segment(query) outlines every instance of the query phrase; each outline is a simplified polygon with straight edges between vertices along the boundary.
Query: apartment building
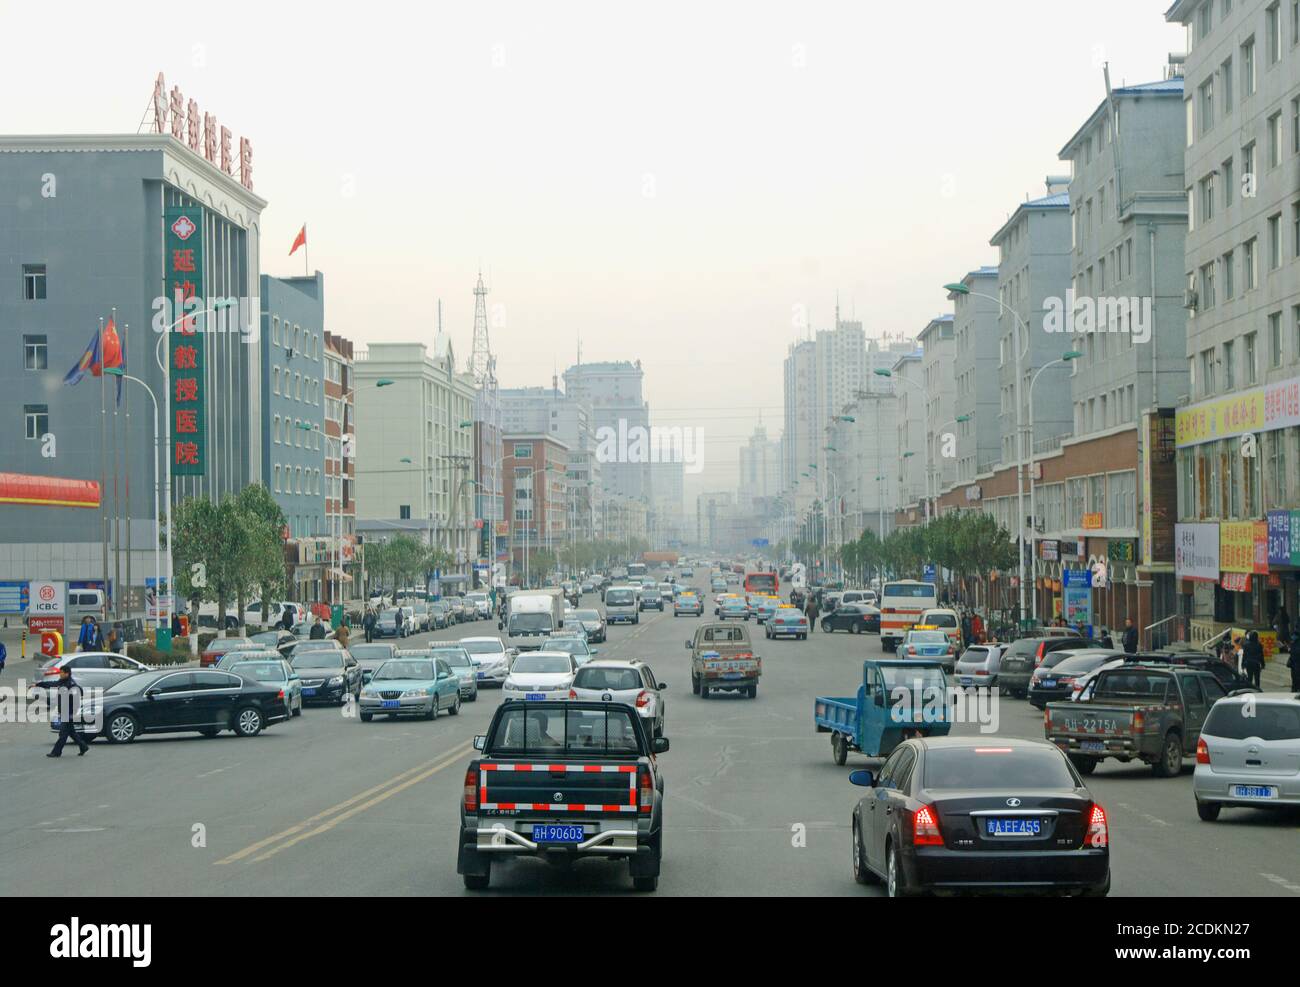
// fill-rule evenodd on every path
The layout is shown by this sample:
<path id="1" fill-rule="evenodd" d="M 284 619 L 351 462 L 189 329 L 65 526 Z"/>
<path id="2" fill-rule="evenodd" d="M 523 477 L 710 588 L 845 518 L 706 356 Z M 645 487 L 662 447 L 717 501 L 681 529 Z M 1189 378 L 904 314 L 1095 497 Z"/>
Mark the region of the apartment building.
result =
<path id="1" fill-rule="evenodd" d="M 953 315 L 945 314 L 931 320 L 917 337 L 922 349 L 921 374 L 925 393 L 924 424 L 929 490 L 932 498 L 952 486 L 956 476 L 956 440 L 958 426 L 970 422 L 958 422 L 955 407 L 955 340 Z"/>
<path id="2" fill-rule="evenodd" d="M 1001 425 L 999 398 L 999 308 L 997 298 L 997 267 L 983 266 L 969 272 L 957 282 L 966 291 L 949 293 L 948 298 L 953 303 L 954 385 L 953 406 L 954 416 L 966 419 L 956 425 L 957 444 L 956 483 L 965 486 L 974 484 L 977 476 L 988 471 L 999 461 Z"/>

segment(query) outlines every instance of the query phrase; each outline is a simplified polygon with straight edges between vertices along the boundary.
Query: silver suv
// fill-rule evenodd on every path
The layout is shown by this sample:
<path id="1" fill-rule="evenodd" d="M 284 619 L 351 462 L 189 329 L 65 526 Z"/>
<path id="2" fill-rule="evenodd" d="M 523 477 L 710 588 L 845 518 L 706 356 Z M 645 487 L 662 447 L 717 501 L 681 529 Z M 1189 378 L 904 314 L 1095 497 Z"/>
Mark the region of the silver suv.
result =
<path id="1" fill-rule="evenodd" d="M 637 659 L 623 660 L 606 659 L 588 661 L 577 670 L 572 683 L 572 698 L 581 701 L 599 701 L 625 703 L 635 708 L 644 726 L 653 738 L 662 736 L 664 731 L 665 704 L 664 695 L 666 683 L 658 682 L 649 666 Z"/>

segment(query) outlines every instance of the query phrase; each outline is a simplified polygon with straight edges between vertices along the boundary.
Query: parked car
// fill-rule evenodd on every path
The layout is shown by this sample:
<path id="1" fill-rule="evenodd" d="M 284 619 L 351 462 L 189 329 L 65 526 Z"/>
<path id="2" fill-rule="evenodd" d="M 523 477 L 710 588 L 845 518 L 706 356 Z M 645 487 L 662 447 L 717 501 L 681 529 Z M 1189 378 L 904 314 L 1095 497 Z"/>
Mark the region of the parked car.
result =
<path id="1" fill-rule="evenodd" d="M 1300 806 L 1300 699 L 1292 692 L 1223 697 L 1212 706 L 1197 743 L 1193 790 L 1199 819 L 1214 822 L 1223 808 L 1275 809 Z"/>
<path id="2" fill-rule="evenodd" d="M 444 709 L 452 715 L 459 714 L 461 702 L 459 682 L 444 659 L 430 657 L 426 651 L 403 651 L 376 669 L 369 682 L 361 689 L 358 701 L 361 721 L 369 723 L 377 713 L 394 717 L 402 715 L 417 715 L 433 721 Z"/>
<path id="3" fill-rule="evenodd" d="M 1086 640 L 1075 631 L 1064 628 L 1051 628 L 1051 632 L 1018 639 L 1008 644 L 1001 657 L 999 675 L 1000 692 L 1022 698 L 1027 696 L 1031 675 L 1044 656 L 1056 650 L 1101 647 L 1100 642 L 1094 643 Z M 1068 633 L 1056 633 L 1061 630 Z"/>
<path id="4" fill-rule="evenodd" d="M 635 709 L 648 733 L 655 738 L 664 734 L 666 684 L 658 682 L 649 666 L 640 660 L 596 659 L 581 666 L 575 674 L 569 698 L 579 701 L 595 701 L 625 703 Z"/>
<path id="5" fill-rule="evenodd" d="M 1000 688 L 998 680 L 1001 656 L 1006 646 L 998 644 L 975 644 L 967 648 L 958 656 L 954 669 L 954 677 L 957 684 L 962 687 L 989 688 Z"/>
<path id="6" fill-rule="evenodd" d="M 1087 648 L 1083 649 L 1062 649 L 1045 655 L 1042 661 L 1032 674 L 1028 694 L 1029 703 L 1039 709 L 1045 708 L 1047 702 L 1070 699 L 1074 686 L 1090 673 L 1108 662 L 1123 658 L 1123 652 L 1109 649 Z"/>
<path id="7" fill-rule="evenodd" d="M 216 637 L 200 653 L 199 667 L 208 667 L 216 664 L 227 651 L 236 650 L 259 650 L 265 646 L 247 637 Z"/>
<path id="8" fill-rule="evenodd" d="M 849 781 L 872 790 L 854 806 L 851 819 L 853 878 L 860 884 L 884 883 L 889 898 L 935 891 L 1032 891 L 1105 897 L 1110 889 L 1109 833 L 1106 813 L 1059 750 L 1044 742 L 999 737 L 996 746 L 981 738 L 952 737 L 911 739 L 898 747 L 877 771 L 852 771 Z"/>
<path id="9" fill-rule="evenodd" d="M 89 740 L 102 735 L 112 743 L 130 743 L 144 733 L 197 732 L 210 737 L 228 728 L 241 737 L 254 737 L 266 726 L 291 717 L 288 697 L 282 687 L 257 682 L 226 671 L 214 669 L 183 669 L 179 670 L 141 672 L 109 686 L 103 693 L 85 698 L 82 705 L 83 735 Z M 51 730 L 60 729 L 57 716 L 51 716 Z"/>
<path id="10" fill-rule="evenodd" d="M 379 613 L 373 632 L 374 637 L 407 637 L 410 633 L 409 620 L 403 623 L 399 631 L 397 620 L 398 608 L 388 608 Z"/>

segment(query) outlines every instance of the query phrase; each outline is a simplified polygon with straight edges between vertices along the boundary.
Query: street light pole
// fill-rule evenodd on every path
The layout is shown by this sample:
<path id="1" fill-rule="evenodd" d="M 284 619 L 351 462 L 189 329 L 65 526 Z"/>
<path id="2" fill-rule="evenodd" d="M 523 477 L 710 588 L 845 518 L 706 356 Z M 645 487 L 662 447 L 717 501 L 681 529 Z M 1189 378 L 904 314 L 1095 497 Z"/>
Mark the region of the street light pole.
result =
<path id="1" fill-rule="evenodd" d="M 1059 358 L 1045 364 L 1037 370 L 1031 380 L 1028 392 L 1028 428 L 1030 439 L 1028 477 L 1031 530 L 1031 546 L 1033 541 L 1033 532 L 1037 530 L 1037 520 L 1035 504 L 1035 481 L 1034 472 L 1036 464 L 1036 452 L 1033 446 L 1033 391 L 1039 377 L 1046 370 L 1052 367 L 1067 364 L 1082 356 L 1081 352 L 1073 350 L 1066 352 Z M 1037 623 L 1038 615 L 1038 602 L 1037 585 L 1032 596 L 1032 617 Z"/>
<path id="2" fill-rule="evenodd" d="M 155 565 L 155 591 L 157 595 L 155 606 L 155 645 L 157 641 L 157 634 L 162 625 L 163 597 L 163 590 L 161 566 L 160 477 L 163 468 L 159 461 L 160 450 L 159 407 L 154 391 L 141 379 L 128 374 L 120 367 L 105 368 L 105 372 L 138 384 L 144 388 L 151 400 L 153 407 L 154 464 L 154 514 L 155 528 L 154 543 Z M 170 603 L 168 609 L 170 617 Z"/>

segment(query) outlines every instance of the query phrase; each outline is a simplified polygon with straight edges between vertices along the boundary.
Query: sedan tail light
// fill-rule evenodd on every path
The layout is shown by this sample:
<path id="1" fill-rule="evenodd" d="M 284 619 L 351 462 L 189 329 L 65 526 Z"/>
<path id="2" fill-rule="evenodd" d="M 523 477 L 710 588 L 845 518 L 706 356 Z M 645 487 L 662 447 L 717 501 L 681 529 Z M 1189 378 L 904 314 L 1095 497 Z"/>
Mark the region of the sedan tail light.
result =
<path id="1" fill-rule="evenodd" d="M 943 846 L 943 839 L 938 824 L 938 815 L 933 805 L 924 805 L 913 814 L 913 846 Z"/>
<path id="2" fill-rule="evenodd" d="M 1196 751 L 1196 763 L 1200 764 L 1211 765 L 1210 755 L 1207 744 L 1203 736 L 1198 739 Z"/>
<path id="3" fill-rule="evenodd" d="M 1087 846 L 1098 848 L 1108 847 L 1108 826 L 1106 814 L 1101 806 L 1096 803 L 1092 803 L 1088 812 L 1088 823 L 1085 842 Z"/>
<path id="4" fill-rule="evenodd" d="M 1045 641 L 1040 643 L 1036 652 L 1035 659 L 1035 665 L 1040 664 L 1044 656 L 1044 652 L 1046 643 Z"/>
<path id="5" fill-rule="evenodd" d="M 466 812 L 478 812 L 478 777 L 476 768 L 472 766 L 467 769 L 464 781 L 463 802 L 463 807 Z"/>
<path id="6" fill-rule="evenodd" d="M 568 694 L 568 698 L 571 700 L 577 700 L 578 696 L 575 690 L 571 688 Z"/>

